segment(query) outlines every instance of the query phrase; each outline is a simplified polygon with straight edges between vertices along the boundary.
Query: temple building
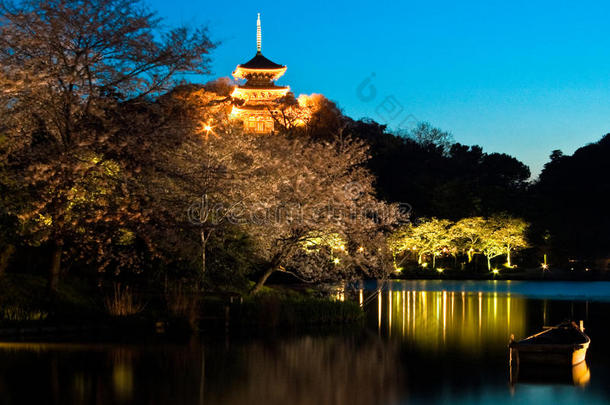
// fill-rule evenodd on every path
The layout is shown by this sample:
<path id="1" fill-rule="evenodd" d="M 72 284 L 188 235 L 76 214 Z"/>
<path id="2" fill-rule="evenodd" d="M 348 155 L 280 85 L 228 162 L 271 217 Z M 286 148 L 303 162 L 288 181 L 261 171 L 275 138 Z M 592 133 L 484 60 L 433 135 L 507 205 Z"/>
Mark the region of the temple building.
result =
<path id="1" fill-rule="evenodd" d="M 246 82 L 237 86 L 231 95 L 236 100 L 231 113 L 231 117 L 242 122 L 246 131 L 264 134 L 272 133 L 275 127 L 273 116 L 278 100 L 286 95 L 291 89 L 287 86 L 278 86 L 274 82 L 285 73 L 287 67 L 275 63 L 263 56 L 261 50 L 261 25 L 259 12 L 257 20 L 257 54 L 246 63 L 238 65 L 232 76 L 238 80 L 244 79 Z"/>

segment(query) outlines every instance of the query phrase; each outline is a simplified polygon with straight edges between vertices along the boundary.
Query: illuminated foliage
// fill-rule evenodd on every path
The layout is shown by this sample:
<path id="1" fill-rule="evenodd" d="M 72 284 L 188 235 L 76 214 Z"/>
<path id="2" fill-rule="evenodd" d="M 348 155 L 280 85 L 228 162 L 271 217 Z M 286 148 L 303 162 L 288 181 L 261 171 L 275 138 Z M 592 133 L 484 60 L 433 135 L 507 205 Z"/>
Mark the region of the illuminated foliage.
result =
<path id="1" fill-rule="evenodd" d="M 494 216 L 489 218 L 475 217 L 462 219 L 455 223 L 448 220 L 440 220 L 435 218 L 421 220 L 416 224 L 403 227 L 388 238 L 388 243 L 393 253 L 396 263 L 398 257 L 402 257 L 402 261 L 411 258 L 416 258 L 419 265 L 423 267 L 427 267 L 426 257 L 430 257 L 432 261 L 432 268 L 436 268 L 436 257 L 450 255 L 456 255 L 460 252 L 467 257 L 469 263 L 476 254 L 482 253 L 487 259 L 488 268 L 491 272 L 491 259 L 506 254 L 508 268 L 512 266 L 511 259 L 512 252 L 528 247 L 525 235 L 528 224 L 522 219 L 503 216 Z"/>
<path id="2" fill-rule="evenodd" d="M 303 248 L 307 251 L 316 252 L 323 248 L 327 248 L 333 251 L 346 251 L 346 243 L 344 239 L 338 234 L 334 233 L 328 234 L 320 234 L 313 232 L 303 241 Z"/>
<path id="3" fill-rule="evenodd" d="M 402 229 L 397 236 L 394 236 L 391 240 L 392 247 L 396 253 L 407 252 L 415 252 L 417 256 L 417 263 L 421 265 L 425 263 L 424 259 L 429 256 L 433 263 L 433 268 L 436 268 L 436 257 L 443 253 L 446 253 L 452 246 L 451 234 L 449 230 L 452 223 L 448 220 L 442 219 L 433 218 L 429 219 L 422 219 L 415 225 L 410 225 Z"/>
<path id="4" fill-rule="evenodd" d="M 511 261 L 511 252 L 528 246 L 525 235 L 528 224 L 522 219 L 503 216 L 494 216 L 487 219 L 481 233 L 481 252 L 487 257 L 487 262 L 488 270 L 492 271 L 491 263 L 491 259 L 502 255 L 506 255 L 508 267 L 512 266 Z"/>
<path id="5" fill-rule="evenodd" d="M 528 243 L 525 236 L 528 227 L 528 223 L 522 219 L 518 218 L 513 218 L 505 216 L 498 216 L 491 219 L 497 223 L 496 236 L 506 255 L 506 264 L 508 267 L 512 267 L 511 258 L 511 253 L 514 251 L 529 247 Z"/>
<path id="6" fill-rule="evenodd" d="M 482 237 L 486 223 L 485 219 L 481 217 L 471 217 L 469 218 L 464 218 L 456 222 L 451 228 L 451 238 L 462 251 L 465 252 L 468 258 L 468 262 L 472 261 L 474 255 L 481 252 L 482 246 Z"/>
<path id="7" fill-rule="evenodd" d="M 492 269 L 491 264 L 491 260 L 505 253 L 504 247 L 502 241 L 497 233 L 498 229 L 497 229 L 492 226 L 486 226 L 483 231 L 482 236 L 482 242 L 481 251 L 487 260 L 487 267 L 490 272 Z"/>
<path id="8" fill-rule="evenodd" d="M 335 104 L 324 96 L 320 94 L 300 95 L 296 99 L 291 92 L 281 99 L 272 115 L 278 129 L 283 133 L 291 132 L 293 134 L 300 134 L 311 139 L 321 139 L 332 141 L 334 136 L 340 133 L 344 126 L 344 118 Z"/>

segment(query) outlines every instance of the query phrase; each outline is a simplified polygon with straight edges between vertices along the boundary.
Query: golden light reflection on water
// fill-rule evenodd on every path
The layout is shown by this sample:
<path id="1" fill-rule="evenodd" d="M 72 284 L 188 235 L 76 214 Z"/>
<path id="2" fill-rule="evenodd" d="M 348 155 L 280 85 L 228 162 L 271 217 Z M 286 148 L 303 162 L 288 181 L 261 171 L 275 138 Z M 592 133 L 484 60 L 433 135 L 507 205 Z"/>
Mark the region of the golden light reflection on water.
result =
<path id="1" fill-rule="evenodd" d="M 538 393 L 558 390 L 557 384 L 579 386 L 577 393 L 556 401 L 557 396 L 539 394 L 540 403 L 609 403 L 598 400 L 610 398 L 600 387 L 605 387 L 609 370 L 602 357 L 608 353 L 603 343 L 609 337 L 605 328 L 599 335 L 591 361 L 593 380 L 587 362 L 566 370 L 513 369 L 509 360 L 507 342 L 511 333 L 523 337 L 540 329 L 544 321 L 556 322 L 567 316 L 588 321 L 589 303 L 532 300 L 505 293 L 450 291 L 414 291 L 404 287 L 398 291 L 383 291 L 380 296 L 364 289 L 353 295 L 346 292 L 346 299 L 361 300 L 371 321 L 364 330 L 290 335 L 281 338 L 266 336 L 254 339 L 212 338 L 179 343 L 121 344 L 27 343 L 0 343 L 0 386 L 3 398 L 18 398 L 15 402 L 7 400 L 1 403 L 100 404 L 141 403 L 160 405 L 172 403 L 226 405 L 249 403 L 309 405 L 325 404 L 350 405 L 378 403 L 474 403 L 477 395 L 487 403 L 505 404 L 531 401 L 529 395 L 534 388 Z M 590 331 L 597 331 L 609 309 L 608 304 L 592 304 L 591 313 L 599 317 L 597 325 L 592 322 Z M 455 354 L 463 354 L 456 362 Z M 447 400 L 447 391 L 453 396 Z"/>
<path id="2" fill-rule="evenodd" d="M 511 334 L 522 337 L 526 331 L 526 305 L 524 299 L 506 294 L 474 292 L 434 291 L 383 291 L 377 296 L 376 315 L 378 332 L 413 342 L 419 346 L 432 350 L 438 350 L 445 347 L 466 352 L 478 352 L 483 345 L 506 345 Z"/>
<path id="3" fill-rule="evenodd" d="M 353 335 L 301 336 L 234 343 L 213 341 L 207 349 L 203 342 L 194 337 L 188 344 L 155 344 L 151 345 L 93 344 L 0 343 L 0 403 L 12 404 L 97 405 L 133 403 L 155 405 L 178 404 L 220 404 L 311 405 L 326 404 L 347 405 L 390 404 L 397 403 L 404 394 L 404 371 L 398 345 L 368 333 Z"/>
<path id="4" fill-rule="evenodd" d="M 118 399 L 122 401 L 127 401 L 132 399 L 134 387 L 133 353 L 127 350 L 120 349 L 112 351 L 113 359 L 112 379 L 114 390 Z"/>

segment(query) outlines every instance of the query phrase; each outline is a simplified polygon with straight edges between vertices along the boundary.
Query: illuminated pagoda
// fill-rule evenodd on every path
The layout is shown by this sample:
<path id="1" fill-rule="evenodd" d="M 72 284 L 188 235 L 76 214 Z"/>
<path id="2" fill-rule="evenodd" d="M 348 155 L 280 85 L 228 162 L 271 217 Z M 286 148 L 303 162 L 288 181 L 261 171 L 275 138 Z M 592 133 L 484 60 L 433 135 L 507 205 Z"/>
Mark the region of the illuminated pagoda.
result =
<path id="1" fill-rule="evenodd" d="M 238 65 L 233 74 L 235 79 L 246 79 L 245 84 L 236 86 L 231 96 L 235 99 L 240 101 L 234 105 L 231 113 L 231 117 L 242 122 L 246 131 L 264 134 L 272 133 L 274 129 L 274 120 L 272 114 L 276 107 L 278 100 L 286 95 L 291 89 L 287 86 L 277 86 L 274 82 L 284 74 L 287 66 L 277 64 L 264 57 L 261 52 L 261 25 L 259 12 L 257 20 L 257 54 L 246 63 Z"/>

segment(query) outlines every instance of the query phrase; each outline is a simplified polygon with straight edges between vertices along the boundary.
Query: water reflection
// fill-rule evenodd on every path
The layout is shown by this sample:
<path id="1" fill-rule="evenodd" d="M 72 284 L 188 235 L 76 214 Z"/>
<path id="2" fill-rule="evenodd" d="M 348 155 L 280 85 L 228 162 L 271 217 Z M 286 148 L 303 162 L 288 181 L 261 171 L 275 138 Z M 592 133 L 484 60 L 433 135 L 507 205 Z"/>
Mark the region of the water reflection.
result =
<path id="1" fill-rule="evenodd" d="M 259 338 L 228 336 L 179 343 L 164 342 L 129 344 L 84 344 L 0 343 L 0 404 L 110 404 L 143 403 L 152 405 L 177 404 L 296 404 L 391 404 L 395 403 L 494 404 L 530 403 L 559 405 L 577 403 L 610 404 L 610 350 L 605 344 L 610 338 L 607 316 L 610 306 L 607 301 L 532 299 L 495 287 L 501 284 L 451 284 L 415 285 L 397 282 L 378 295 L 374 288 L 342 291 L 338 299 L 354 299 L 365 307 L 368 319 L 364 330 L 277 337 L 273 333 Z M 507 344 L 511 333 L 518 339 L 540 331 L 542 326 L 560 323 L 564 318 L 583 319 L 592 343 L 585 363 L 569 370 L 510 370 Z M 521 289 L 534 289 L 521 284 Z"/>
<path id="2" fill-rule="evenodd" d="M 23 344 L 0 344 L 0 388 L 2 395 L 0 403 L 103 404 L 137 403 L 158 404 L 180 403 L 189 404 L 242 404 L 247 403 L 282 404 L 347 404 L 396 403 L 404 393 L 402 386 L 403 375 L 397 346 L 377 337 L 366 334 L 357 336 L 305 336 L 275 341 L 259 341 L 233 345 L 222 342 L 213 342 L 205 345 L 196 338 L 187 346 L 165 344 L 141 346 L 119 345 Z"/>
<path id="3" fill-rule="evenodd" d="M 118 399 L 122 401 L 128 401 L 132 399 L 134 387 L 134 372 L 133 368 L 134 354 L 133 350 L 122 348 L 111 350 L 112 374 L 112 381 L 115 394 Z"/>
<path id="4" fill-rule="evenodd" d="M 133 403 L 165 404 L 170 403 L 197 403 L 201 372 L 200 362 L 196 360 L 202 349 L 201 345 L 152 345 L 41 343 L 0 343 L 0 388 L 2 404 L 110 404 Z"/>
<path id="5" fill-rule="evenodd" d="M 234 376 L 225 376 L 233 379 L 232 389 L 224 391 L 212 387 L 207 398 L 213 403 L 232 404 L 242 404 L 248 402 L 266 404 L 357 404 L 394 403 L 400 398 L 403 374 L 397 347 L 377 338 L 315 337 L 304 337 L 272 345 L 253 344 L 247 345 L 240 350 L 239 374 L 236 380 Z"/>
<path id="6" fill-rule="evenodd" d="M 510 382 L 513 386 L 518 383 L 543 384 L 562 384 L 573 385 L 581 387 L 585 387 L 589 382 L 591 378 L 590 370 L 586 361 L 573 366 L 559 366 L 553 365 L 549 366 L 533 365 L 520 365 L 513 362 L 509 363 Z"/>
<path id="7" fill-rule="evenodd" d="M 378 332 L 413 342 L 422 348 L 437 351 L 444 349 L 457 350 L 474 354 L 480 351 L 481 346 L 496 345 L 506 345 L 511 333 L 520 336 L 525 335 L 526 306 L 524 298 L 513 297 L 509 294 L 470 292 L 388 290 L 377 294 L 375 314 Z"/>

